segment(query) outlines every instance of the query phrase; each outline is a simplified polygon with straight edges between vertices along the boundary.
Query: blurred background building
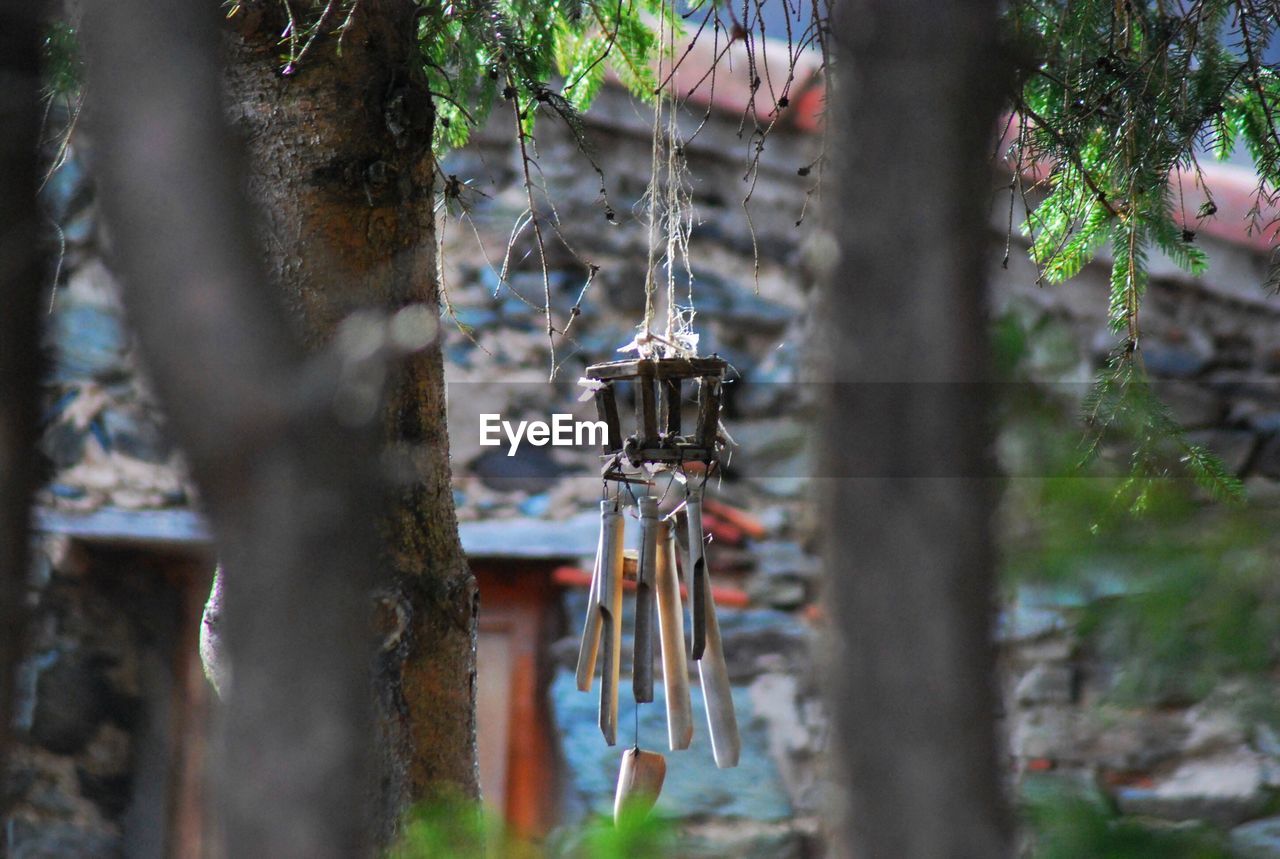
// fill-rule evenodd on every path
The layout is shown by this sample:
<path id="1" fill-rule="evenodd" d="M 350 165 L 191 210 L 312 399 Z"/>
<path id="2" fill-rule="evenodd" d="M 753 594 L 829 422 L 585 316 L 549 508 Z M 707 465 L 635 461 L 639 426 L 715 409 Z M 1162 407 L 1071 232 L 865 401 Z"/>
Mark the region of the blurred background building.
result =
<path id="1" fill-rule="evenodd" d="M 648 239 L 641 202 L 650 180 L 651 110 L 609 85 L 585 122 L 609 195 L 607 217 L 599 176 L 570 133 L 547 117 L 538 126 L 537 166 L 564 239 L 547 241 L 552 306 L 561 318 L 580 307 L 570 338 L 557 343 L 557 381 L 550 382 L 541 272 L 527 234 L 515 240 L 506 284 L 498 276 L 512 227 L 526 206 L 520 157 L 507 130 L 490 127 L 444 162 L 444 173 L 466 183 L 444 206 L 442 246 L 447 306 L 443 319 L 456 507 L 481 592 L 478 686 L 481 777 L 487 802 L 520 830 L 536 835 L 611 808 L 620 749 L 606 747 L 595 724 L 595 696 L 577 693 L 571 676 L 596 540 L 600 480 L 594 452 L 523 445 L 515 456 L 479 445 L 478 414 L 545 420 L 553 412 L 583 413 L 576 382 L 586 364 L 611 359 L 632 337 L 643 306 Z M 195 648 L 214 559 L 197 500 L 145 382 L 104 253 L 86 141 L 79 138 L 44 192 L 67 245 L 46 331 L 51 360 L 43 451 L 53 475 L 39 498 L 40 553 L 31 580 L 32 638 L 17 711 L 21 744 L 6 788 L 18 799 L 2 833 L 10 857 L 152 855 L 200 840 L 202 737 L 212 699 Z M 743 113 L 751 91 L 740 66 L 693 94 L 684 127 L 695 224 L 690 250 L 700 348 L 732 363 L 726 422 L 738 446 L 708 505 L 709 556 L 744 745 L 739 769 L 715 769 L 696 690 L 694 747 L 672 754 L 660 809 L 680 823 L 687 855 L 783 857 L 822 856 L 822 814 L 840 803 L 825 741 L 824 678 L 839 670 L 841 654 L 825 650 L 818 538 L 809 501 L 812 411 L 821 404 L 813 368 L 811 292 L 828 251 L 818 223 L 822 90 L 815 61 L 806 61 L 763 151 Z M 1257 856 L 1280 856 L 1280 743 L 1263 693 L 1275 647 L 1280 601 L 1254 570 L 1274 559 L 1264 533 L 1243 537 L 1198 508 L 1175 527 L 1205 552 L 1162 550 L 1168 535 L 1144 524 L 1126 546 L 1103 539 L 1104 552 L 1058 535 L 1042 520 L 1094 491 L 1052 496 L 1051 468 L 1027 444 L 1047 435 L 1014 415 L 1000 438 L 1009 476 L 1002 522 L 1008 547 L 999 623 L 1008 777 L 1018 791 L 1067 793 L 1124 813 L 1169 821 L 1205 820 Z M 1244 228 L 1253 178 L 1247 167 L 1223 166 L 1212 176 L 1221 214 L 1194 237 L 1211 254 L 1210 274 L 1193 281 L 1170 266 L 1156 271 L 1145 310 L 1143 356 L 1174 416 L 1247 482 L 1251 510 L 1275 516 L 1280 490 L 1280 307 L 1260 286 L 1268 277 L 1269 244 Z M 1040 287 L 1015 234 L 1007 267 L 1001 267 L 1008 201 L 993 180 L 992 295 L 1003 369 L 1020 385 L 1043 384 L 1068 414 L 1115 342 L 1106 325 L 1107 273 L 1099 264 L 1062 287 Z M 1123 627 L 1116 606 L 1153 600 L 1162 570 L 1185 588 L 1165 626 Z M 642 745 L 665 746 L 661 698 L 636 720 Z M 1196 656 L 1217 646 L 1242 657 L 1206 663 Z M 1241 570 L 1224 608 L 1214 584 Z M 624 698 L 620 744 L 631 743 L 633 721 Z M 1076 438 L 1073 422 L 1054 419 L 1053 431 Z M 1230 649 L 1237 635 L 1258 646 Z"/>

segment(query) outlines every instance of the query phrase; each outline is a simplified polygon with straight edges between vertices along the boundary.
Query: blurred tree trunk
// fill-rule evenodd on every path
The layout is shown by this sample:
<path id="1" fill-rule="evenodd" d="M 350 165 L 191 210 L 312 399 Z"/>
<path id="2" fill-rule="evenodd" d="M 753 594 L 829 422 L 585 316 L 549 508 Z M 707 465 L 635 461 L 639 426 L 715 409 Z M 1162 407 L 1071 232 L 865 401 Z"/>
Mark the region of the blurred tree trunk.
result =
<path id="1" fill-rule="evenodd" d="M 826 416 L 824 461 L 826 525 L 832 608 L 843 633 L 836 694 L 837 736 L 851 780 L 850 854 L 860 859 L 989 858 L 1010 855 L 996 738 L 997 693 L 992 636 L 995 558 L 991 521 L 996 483 L 990 463 L 989 404 L 983 382 L 987 357 L 984 273 L 992 182 L 989 163 L 999 105 L 996 3 L 989 0 L 853 0 L 837 7 L 835 30 L 838 71 L 831 112 L 844 153 L 835 186 L 826 196 L 840 252 L 828 281 L 825 312 L 837 391 Z"/>
<path id="2" fill-rule="evenodd" d="M 0 12 L 0 297 L 0 601 L 0 772 L 4 772 L 15 688 L 15 669 L 22 651 L 28 565 L 30 508 L 38 477 L 34 452 L 37 439 L 39 386 L 41 381 L 40 338 L 41 323 L 40 306 L 46 275 L 40 237 L 37 191 L 39 180 L 38 143 L 40 124 L 40 53 L 43 3 L 8 3 Z"/>
<path id="3" fill-rule="evenodd" d="M 108 224 L 124 275 L 130 313 L 178 439 L 188 455 L 216 532 L 225 575 L 223 639 L 230 664 L 217 792 L 226 856 L 363 856 L 373 827 L 384 839 L 402 806 L 441 784 L 476 793 L 473 702 L 475 589 L 458 544 L 449 485 L 440 356 L 434 348 L 395 368 L 381 361 L 378 324 L 337 329 L 353 311 L 435 303 L 430 99 L 415 70 L 412 0 L 366 0 L 357 5 L 338 57 L 331 38 L 322 38 L 294 76 L 279 75 L 280 3 L 240 3 L 233 32 L 217 26 L 217 4 L 100 0 L 85 18 Z M 376 665 L 370 623 L 375 583 L 383 592 Z M 247 170 L 227 130 L 225 108 L 248 146 Z M 386 465 L 400 462 L 393 499 L 387 499 Z M 378 691 L 378 732 L 371 717 L 371 666 Z M 256 198 L 262 221 L 253 216 L 240 191 Z M 216 48 L 221 37 L 231 52 L 225 68 Z M 384 380 L 391 388 L 385 407 L 377 396 Z"/>
<path id="4" fill-rule="evenodd" d="M 287 25 L 277 0 L 245 1 L 233 19 L 227 73 L 229 114 L 249 153 L 249 188 L 263 216 L 266 262 L 305 343 L 314 350 L 328 344 L 342 320 L 361 307 L 392 311 L 412 303 L 438 304 L 434 213 L 433 107 L 420 67 L 415 0 L 361 0 L 336 45 L 338 19 L 326 21 L 320 36 L 289 76 L 281 74 L 279 35 Z M 385 810 L 393 814 L 441 786 L 477 796 L 474 700 L 476 588 L 459 544 L 449 473 L 442 360 L 436 344 L 393 369 L 384 416 L 387 462 L 396 465 L 394 497 L 382 522 L 383 617 L 391 626 L 376 673 L 384 751 L 381 779 Z"/>

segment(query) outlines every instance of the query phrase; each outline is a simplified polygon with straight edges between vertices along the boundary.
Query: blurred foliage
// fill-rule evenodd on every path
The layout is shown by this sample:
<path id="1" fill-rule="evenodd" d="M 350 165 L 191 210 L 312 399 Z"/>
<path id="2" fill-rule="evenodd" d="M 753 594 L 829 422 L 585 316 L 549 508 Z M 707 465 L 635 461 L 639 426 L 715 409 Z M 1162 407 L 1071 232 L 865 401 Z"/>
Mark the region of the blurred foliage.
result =
<path id="1" fill-rule="evenodd" d="M 1235 678 L 1256 689 L 1264 685 L 1280 658 L 1280 578 L 1274 575 L 1274 559 L 1280 552 L 1280 537 L 1273 525 L 1275 511 L 1244 504 L 1214 504 L 1212 487 L 1176 475 L 1181 448 L 1176 439 L 1165 439 L 1139 478 L 1128 471 L 1137 433 L 1147 432 L 1146 421 L 1115 422 L 1100 437 L 1081 429 L 1079 410 L 1088 408 L 1092 386 L 1079 381 L 1086 369 L 1060 324 L 1015 309 L 998 321 L 995 341 L 1005 384 L 1000 422 L 1000 454 L 1007 479 L 1002 504 L 1006 586 L 1031 585 L 1073 614 L 1083 639 L 1108 663 L 1118 666 L 1109 693 L 1119 702 L 1167 703 L 1200 700 L 1226 678 Z"/>
<path id="2" fill-rule="evenodd" d="M 1045 792 L 1039 794 L 1024 805 L 1024 815 L 1034 834 L 1033 855 L 1038 859 L 1230 859 L 1233 855 L 1227 848 L 1224 837 L 1210 828 L 1194 825 L 1157 825 L 1119 816 L 1104 803 L 1063 792 Z"/>
<path id="3" fill-rule="evenodd" d="M 617 822 L 605 817 L 594 817 L 575 827 L 560 828 L 541 842 L 523 838 L 508 829 L 499 815 L 482 805 L 460 797 L 443 797 L 417 807 L 405 822 L 399 843 L 388 852 L 387 859 L 644 859 L 671 855 L 676 843 L 675 831 L 671 823 L 640 805 L 625 807 Z"/>
<path id="4" fill-rule="evenodd" d="M 1153 384 L 1136 364 L 1126 363 L 1090 382 L 1093 367 L 1082 359 L 1068 327 L 1048 316 L 1038 316 L 1026 308 L 1015 307 L 996 320 L 992 335 L 995 366 L 1005 389 L 1000 413 L 1002 465 L 1007 473 L 1056 478 L 1090 478 L 1088 498 L 1080 500 L 1102 518 L 1123 508 L 1134 514 L 1169 501 L 1169 480 L 1187 477 L 1211 499 L 1237 504 L 1244 500 L 1244 486 L 1207 448 L 1191 442 L 1162 399 L 1159 383 Z"/>
<path id="5" fill-rule="evenodd" d="M 423 4 L 419 30 L 424 64 L 433 94 L 437 97 L 437 145 L 443 148 L 464 146 L 472 130 L 483 124 L 499 97 L 512 103 L 523 134 L 529 134 L 540 110 L 556 115 L 580 136 L 580 113 L 587 108 L 603 84 L 606 72 L 611 70 L 634 95 L 649 102 L 659 85 L 649 65 L 659 47 L 659 29 L 683 34 L 683 22 L 672 4 L 658 0 L 616 3 L 605 0 L 508 0 L 469 2 L 434 1 Z M 550 84 L 557 77 L 563 82 L 557 87 Z"/>
<path id="6" fill-rule="evenodd" d="M 56 20 L 48 25 L 43 45 L 43 56 L 44 96 L 50 99 L 67 96 L 78 90 L 83 74 L 76 33 L 68 23 Z"/>

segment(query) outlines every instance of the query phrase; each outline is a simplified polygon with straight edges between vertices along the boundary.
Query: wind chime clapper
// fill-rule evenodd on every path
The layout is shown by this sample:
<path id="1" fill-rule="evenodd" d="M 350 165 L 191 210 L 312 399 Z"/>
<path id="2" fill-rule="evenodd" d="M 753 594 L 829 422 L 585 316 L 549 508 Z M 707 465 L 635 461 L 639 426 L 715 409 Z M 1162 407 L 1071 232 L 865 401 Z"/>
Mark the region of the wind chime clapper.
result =
<path id="1" fill-rule="evenodd" d="M 617 673 L 609 668 L 616 665 L 620 648 L 622 509 L 625 499 L 633 499 L 640 530 L 636 585 L 632 686 L 636 705 L 653 701 L 654 604 L 667 714 L 669 747 L 674 750 L 688 749 L 693 732 L 687 659 L 696 661 L 705 699 L 714 758 L 719 768 L 737 766 L 740 742 L 704 553 L 701 507 L 705 480 L 716 471 L 725 439 L 720 426 L 721 388 L 728 363 L 714 357 L 644 357 L 589 366 L 585 376 L 592 382 L 598 413 L 608 428 L 603 454 L 606 491 L 589 608 L 579 655 L 577 679 L 579 689 L 589 691 L 598 651 L 602 660 L 601 724 L 607 743 L 616 744 Z M 655 476 L 666 472 L 685 485 L 681 515 L 659 509 L 661 498 L 654 491 Z M 635 430 L 624 436 L 619 411 L 619 385 L 631 385 L 635 401 Z M 683 413 L 686 383 L 696 395 L 696 413 L 686 425 Z M 690 639 L 686 648 L 684 609 L 681 603 L 681 565 L 688 597 Z M 612 602 L 602 595 L 608 588 Z"/>

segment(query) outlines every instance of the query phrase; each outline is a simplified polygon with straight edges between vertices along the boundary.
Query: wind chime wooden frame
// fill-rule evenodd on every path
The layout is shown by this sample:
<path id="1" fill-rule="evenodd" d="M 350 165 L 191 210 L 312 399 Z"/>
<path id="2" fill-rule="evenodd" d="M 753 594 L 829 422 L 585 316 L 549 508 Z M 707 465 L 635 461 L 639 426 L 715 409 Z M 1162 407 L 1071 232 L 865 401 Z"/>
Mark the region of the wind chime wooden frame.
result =
<path id="1" fill-rule="evenodd" d="M 705 700 L 714 759 L 720 768 L 737 766 L 740 742 L 727 670 L 705 560 L 701 508 L 706 480 L 718 467 L 724 440 L 720 426 L 721 394 L 727 363 L 719 357 L 643 357 L 588 366 L 585 377 L 592 386 L 599 417 L 608 429 L 602 453 L 605 497 L 601 504 L 601 531 L 576 673 L 578 690 L 590 691 L 598 660 L 601 664 L 599 726 L 609 746 L 617 743 L 617 731 L 624 576 L 624 507 L 633 506 L 640 525 L 640 549 L 636 560 L 632 692 L 637 705 L 654 701 L 655 607 L 670 749 L 686 750 L 692 741 L 693 727 L 687 659 L 697 663 Z M 640 750 L 638 743 L 624 755 L 616 802 L 619 808 L 628 794 L 648 792 L 655 798 L 665 772 L 665 760 L 657 753 Z M 666 516 L 660 515 L 661 496 L 654 494 L 653 475 L 671 471 L 684 486 L 684 496 Z M 635 401 L 634 431 L 624 435 L 619 410 L 619 385 L 631 385 Z M 696 392 L 696 410 L 690 425 L 685 422 L 686 385 Z M 687 647 L 681 591 L 681 566 L 689 616 Z"/>

